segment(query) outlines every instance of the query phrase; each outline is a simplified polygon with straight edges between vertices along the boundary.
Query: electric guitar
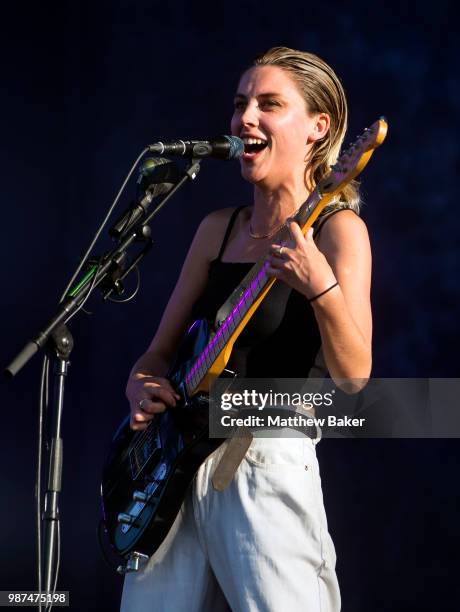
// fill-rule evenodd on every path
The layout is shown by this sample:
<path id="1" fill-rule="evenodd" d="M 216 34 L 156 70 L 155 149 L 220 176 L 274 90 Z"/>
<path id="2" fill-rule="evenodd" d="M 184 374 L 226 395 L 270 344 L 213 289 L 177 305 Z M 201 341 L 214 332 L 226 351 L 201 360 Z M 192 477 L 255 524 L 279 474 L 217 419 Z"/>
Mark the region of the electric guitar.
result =
<path id="1" fill-rule="evenodd" d="M 162 543 L 174 521 L 196 472 L 203 461 L 223 440 L 208 438 L 208 393 L 212 381 L 223 373 L 229 360 L 235 342 L 277 279 L 267 276 L 265 259 L 255 264 L 219 310 L 213 328 L 205 320 L 197 321 L 190 328 L 177 360 L 168 377 L 181 398 L 177 406 L 156 416 L 145 430 L 135 432 L 129 428 L 129 416 L 123 421 L 113 439 L 108 459 L 103 472 L 101 488 L 102 502 L 102 523 L 113 552 L 128 562 L 121 572 L 138 570 L 140 560 L 148 558 Z M 329 174 L 323 179 L 293 217 L 305 234 L 325 207 L 341 189 L 363 170 L 375 149 L 385 140 L 388 125 L 382 117 L 363 132 L 349 148 L 343 152 Z M 273 239 L 276 243 L 288 244 L 289 232 L 284 226 Z"/>

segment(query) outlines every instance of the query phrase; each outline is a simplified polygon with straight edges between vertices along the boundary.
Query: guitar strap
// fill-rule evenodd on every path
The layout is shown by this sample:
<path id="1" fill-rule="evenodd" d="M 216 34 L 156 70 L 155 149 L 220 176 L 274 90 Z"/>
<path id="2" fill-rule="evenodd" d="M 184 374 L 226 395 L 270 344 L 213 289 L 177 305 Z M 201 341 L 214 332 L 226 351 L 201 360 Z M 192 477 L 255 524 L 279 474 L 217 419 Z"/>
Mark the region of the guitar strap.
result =
<path id="1" fill-rule="evenodd" d="M 212 477 L 212 484 L 214 489 L 218 491 L 222 491 L 226 489 L 231 482 L 252 441 L 253 437 L 252 432 L 246 427 L 239 427 L 234 434 L 228 441 L 227 446 L 218 463 Z M 314 378 L 318 379 L 323 378 L 327 375 L 327 371 L 322 350 L 320 347 L 314 363 L 308 374 L 308 378 Z"/>
<path id="2" fill-rule="evenodd" d="M 228 440 L 227 446 L 217 465 L 212 478 L 212 482 L 214 490 L 222 491 L 226 489 L 232 480 L 252 441 L 253 436 L 250 430 L 245 427 L 239 427 L 236 431 L 235 435 Z"/>
<path id="3" fill-rule="evenodd" d="M 239 427 L 228 441 L 225 450 L 218 463 L 212 477 L 212 483 L 215 490 L 222 491 L 227 488 L 246 453 L 252 441 L 253 437 L 251 431 L 245 427 Z M 284 283 L 280 282 L 274 285 L 265 299 L 268 300 L 275 300 L 279 308 L 284 314 L 292 289 Z M 222 321 L 227 317 L 233 305 L 230 303 L 225 303 L 218 312 L 216 321 Z M 245 351 L 238 353 L 238 350 L 233 352 L 232 368 L 238 363 L 238 359 L 242 359 L 244 365 L 245 360 Z"/>

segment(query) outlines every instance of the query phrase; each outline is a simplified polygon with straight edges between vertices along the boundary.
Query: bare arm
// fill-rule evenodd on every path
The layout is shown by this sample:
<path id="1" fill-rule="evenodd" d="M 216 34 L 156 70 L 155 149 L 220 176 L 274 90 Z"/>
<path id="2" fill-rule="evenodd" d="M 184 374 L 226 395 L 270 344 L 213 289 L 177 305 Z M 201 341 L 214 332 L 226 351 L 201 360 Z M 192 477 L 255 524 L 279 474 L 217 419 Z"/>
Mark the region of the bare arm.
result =
<path id="1" fill-rule="evenodd" d="M 138 360 L 133 367 L 127 385 L 126 392 L 131 408 L 131 428 L 136 429 L 144 429 L 156 413 L 164 411 L 167 406 L 174 406 L 179 397 L 165 377 L 173 357 L 190 322 L 191 311 L 194 303 L 201 294 L 206 284 L 210 261 L 216 256 L 231 209 L 223 209 L 214 212 L 204 218 L 196 233 L 184 262 L 180 275 L 163 314 L 158 328 L 147 350 Z M 138 405 L 143 400 L 141 409 Z"/>
<path id="2" fill-rule="evenodd" d="M 370 299 L 371 269 L 371 251 L 367 229 L 363 221 L 350 211 L 344 211 L 330 218 L 322 229 L 318 246 L 325 256 L 340 286 L 315 300 L 312 304 L 321 334 L 324 357 L 330 374 L 333 379 L 354 379 L 357 388 L 364 386 L 370 376 L 372 365 L 372 317 Z"/>
<path id="3" fill-rule="evenodd" d="M 340 384 L 342 379 L 353 380 L 352 386 L 344 389 L 355 391 L 364 386 L 370 376 L 372 360 L 371 342 L 372 334 L 372 321 L 370 301 L 371 253 L 367 229 L 362 220 L 350 211 L 343 211 L 331 217 L 323 227 L 317 247 L 314 243 L 311 230 L 304 238 L 297 224 L 291 224 L 291 232 L 295 244 L 294 248 L 283 248 L 281 257 L 276 255 L 276 244 L 272 249 L 270 260 L 272 274 L 288 283 L 311 299 L 338 281 L 339 285 L 312 302 L 321 335 L 324 358 L 331 377 Z"/>

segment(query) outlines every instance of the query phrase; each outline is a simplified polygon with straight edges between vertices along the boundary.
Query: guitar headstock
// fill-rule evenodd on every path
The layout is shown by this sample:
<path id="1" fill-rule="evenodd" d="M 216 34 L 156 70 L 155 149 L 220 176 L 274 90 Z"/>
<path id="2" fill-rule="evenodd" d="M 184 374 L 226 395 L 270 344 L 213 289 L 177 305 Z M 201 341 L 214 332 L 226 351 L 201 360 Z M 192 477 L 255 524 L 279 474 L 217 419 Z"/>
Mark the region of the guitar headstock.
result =
<path id="1" fill-rule="evenodd" d="M 387 133 L 388 125 L 385 118 L 381 117 L 368 128 L 366 128 L 346 150 L 342 152 L 336 163 L 331 168 L 331 172 L 317 184 L 321 193 L 327 193 L 332 194 L 339 191 L 363 170 L 375 149 L 383 143 Z"/>

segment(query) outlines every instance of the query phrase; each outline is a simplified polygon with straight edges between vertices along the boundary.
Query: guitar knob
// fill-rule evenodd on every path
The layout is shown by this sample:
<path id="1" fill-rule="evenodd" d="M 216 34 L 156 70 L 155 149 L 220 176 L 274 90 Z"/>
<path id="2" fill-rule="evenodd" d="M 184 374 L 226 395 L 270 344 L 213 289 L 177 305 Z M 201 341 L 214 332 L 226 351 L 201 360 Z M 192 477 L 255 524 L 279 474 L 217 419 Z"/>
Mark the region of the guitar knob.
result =
<path id="1" fill-rule="evenodd" d="M 135 491 L 133 494 L 133 501 L 138 502 L 147 503 L 148 499 L 148 495 L 145 492 L 141 491 Z"/>
<path id="2" fill-rule="evenodd" d="M 134 524 L 135 520 L 135 519 L 132 515 L 125 513 L 120 513 L 117 518 L 118 522 L 123 524 L 132 525 Z"/>

